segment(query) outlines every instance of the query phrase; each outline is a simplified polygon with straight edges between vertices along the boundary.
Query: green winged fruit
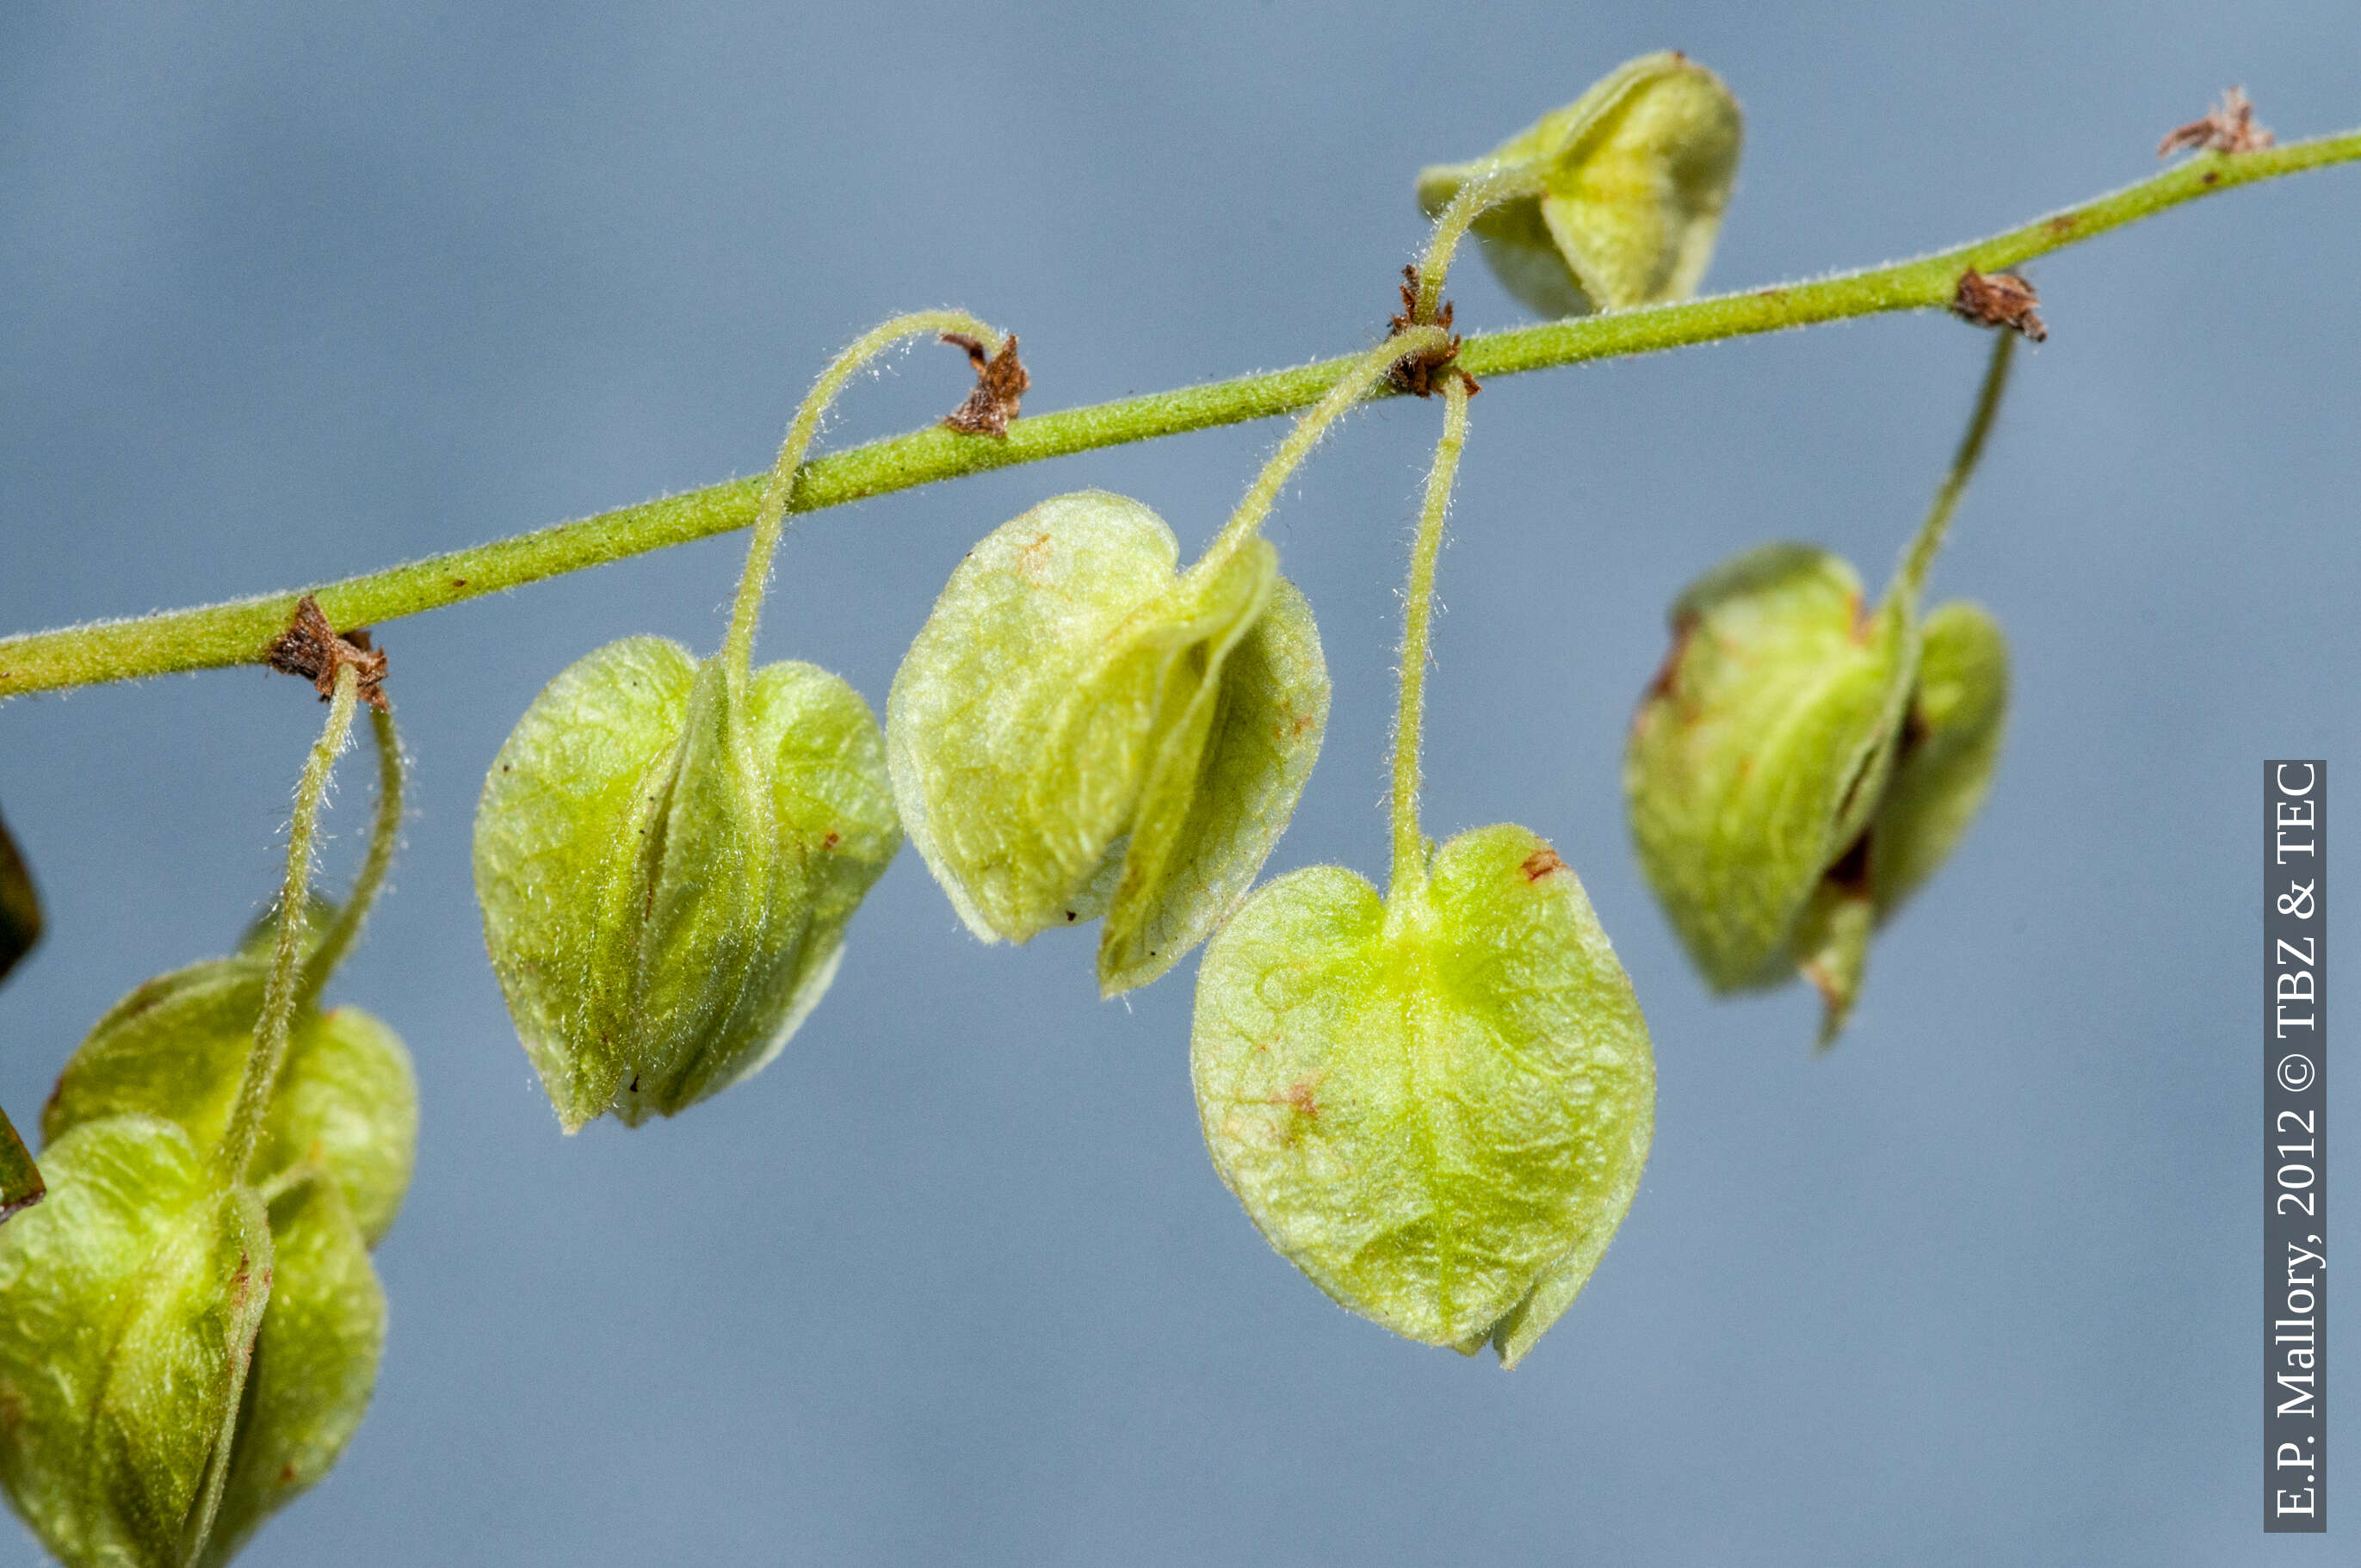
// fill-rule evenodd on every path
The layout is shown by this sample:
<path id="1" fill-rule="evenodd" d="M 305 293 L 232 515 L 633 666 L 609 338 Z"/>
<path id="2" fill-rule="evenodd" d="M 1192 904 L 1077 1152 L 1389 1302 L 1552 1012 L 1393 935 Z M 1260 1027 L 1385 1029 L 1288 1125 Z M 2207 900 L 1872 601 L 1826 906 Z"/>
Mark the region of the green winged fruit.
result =
<path id="1" fill-rule="evenodd" d="M 1643 872 L 1700 972 L 1718 992 L 1774 985 L 1803 972 L 1823 993 L 1825 1044 L 1840 1029 L 1860 987 L 1871 933 L 1954 847 L 1978 806 L 1993 773 L 2005 709 L 2006 653 L 1999 628 L 1981 608 L 1952 603 L 1921 618 L 1912 593 L 1899 587 L 1872 609 L 1855 571 L 1841 559 L 1809 546 L 1773 543 L 1710 571 L 1675 603 L 1672 650 L 1636 712 L 1623 775 L 1631 826 Z"/>
<path id="2" fill-rule="evenodd" d="M 1148 983 L 1203 940 L 1246 891 L 1289 819 L 1317 755 L 1329 700 L 1327 673 L 1308 603 L 1278 572 L 1275 550 L 1259 538 L 1183 573 L 1172 532 L 1144 504 L 1101 491 L 1054 497 L 993 532 L 959 565 L 895 675 L 885 732 L 895 795 L 906 828 L 969 928 L 983 940 L 1026 941 L 1042 930 L 1104 916 L 1097 970 L 1106 995 Z"/>
<path id="3" fill-rule="evenodd" d="M 201 1148 L 222 1143 L 250 1051 L 271 964 L 263 943 L 243 954 L 192 965 L 142 983 L 106 1012 L 69 1060 L 43 1113 L 43 1137 L 53 1144 L 86 1123 L 131 1113 L 164 1118 L 180 1125 Z M 289 1046 L 245 1180 L 273 1190 L 302 1168 L 318 1168 L 332 1177 L 370 1247 L 384 1237 L 400 1209 L 414 1164 L 419 1113 L 415 1077 L 408 1049 L 390 1027 L 358 1008 L 302 1005 L 291 1021 Z"/>
<path id="4" fill-rule="evenodd" d="M 1471 181 L 1505 181 L 1517 193 L 1480 213 L 1473 226 L 1486 258 L 1510 294 L 1543 316 L 1560 317 L 1684 299 L 1694 293 L 1706 271 L 1736 176 L 1743 137 L 1739 104 L 1713 72 L 1675 52 L 1632 60 L 1481 159 L 1426 169 L 1418 178 L 1418 198 L 1429 216 L 1438 215 Z"/>
<path id="5" fill-rule="evenodd" d="M 265 1519 L 326 1475 L 357 1429 L 369 1401 L 385 1334 L 386 1303 L 368 1253 L 392 1225 L 413 1169 L 418 1115 L 414 1076 L 407 1050 L 387 1026 L 357 1008 L 302 1005 L 291 1025 L 289 1048 L 245 1179 L 264 1201 L 275 1260 L 269 1300 L 255 1339 L 216 1520 L 200 1563 L 223 1563 Z M 44 1113 L 44 1134 L 53 1146 L 66 1147 L 87 1128 L 161 1120 L 200 1149 L 220 1145 L 249 1054 L 269 967 L 267 927 L 235 957 L 193 965 L 142 984 L 105 1014 L 69 1061 Z M 330 910 L 305 911 L 315 936 Z"/>
<path id="6" fill-rule="evenodd" d="M 640 635 L 602 647 L 560 673 L 521 718 L 488 773 L 476 818 L 473 864 L 490 958 L 525 1047 L 567 1132 L 606 1113 L 634 1126 L 653 1113 L 670 1115 L 755 1073 L 777 1053 L 830 983 L 851 914 L 901 843 L 879 730 L 869 707 L 845 682 L 810 664 L 786 661 L 747 673 L 723 653 L 699 663 L 677 642 Z"/>
<path id="7" fill-rule="evenodd" d="M 1260 889 L 1212 940 L 1200 970 L 1191 1055 L 1197 1103 L 1215 1168 L 1272 1245 L 1339 1303 L 1412 1340 L 1475 1353 L 1488 1343 L 1512 1366 L 1570 1304 L 1592 1273 L 1634 1198 L 1653 1135 L 1654 1066 L 1646 1025 L 1627 978 L 1576 877 L 1548 844 L 1521 827 L 1496 826 L 1462 834 L 1433 851 L 1428 873 L 1384 898 L 1358 874 L 1330 865 L 1296 872 Z"/>
<path id="8" fill-rule="evenodd" d="M 0 1485 L 32 1531 L 68 1568 L 181 1568 L 203 1548 L 210 1484 L 228 1459 L 232 1426 L 273 1285 L 273 1237 L 259 1193 L 221 1176 L 209 1155 L 177 1123 L 136 1113 L 105 1117 L 78 1125 L 44 1150 L 49 1198 L 0 1230 Z"/>

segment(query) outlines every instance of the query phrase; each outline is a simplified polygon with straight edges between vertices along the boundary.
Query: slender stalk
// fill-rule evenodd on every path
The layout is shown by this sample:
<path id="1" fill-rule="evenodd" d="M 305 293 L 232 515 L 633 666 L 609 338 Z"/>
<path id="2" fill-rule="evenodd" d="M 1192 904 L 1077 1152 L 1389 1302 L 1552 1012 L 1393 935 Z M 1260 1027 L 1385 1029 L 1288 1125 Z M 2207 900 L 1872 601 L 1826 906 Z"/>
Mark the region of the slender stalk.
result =
<path id="1" fill-rule="evenodd" d="M 331 975 L 353 945 L 382 886 L 398 844 L 403 806 L 404 761 L 390 712 L 372 709 L 371 721 L 379 764 L 379 789 L 369 844 L 353 887 L 325 934 L 303 964 L 295 994 L 294 1008 L 299 1011 L 313 1004 Z"/>
<path id="2" fill-rule="evenodd" d="M 1391 366 L 1409 355 L 1444 348 L 1450 339 L 1441 329 L 1433 326 L 1410 329 L 1356 356 L 1319 401 L 1301 416 L 1257 475 L 1235 510 L 1192 571 L 1207 578 L 1218 573 L 1257 533 L 1289 477 L 1341 416 L 1373 393 Z"/>
<path id="3" fill-rule="evenodd" d="M 1993 329 L 1994 343 L 1971 418 L 1952 462 L 1897 573 L 1897 585 L 1915 599 L 1922 589 L 1926 575 L 1947 535 L 1953 514 L 1979 463 L 2004 396 L 2018 334 L 2005 329 Z"/>
<path id="4" fill-rule="evenodd" d="M 769 579 L 771 565 L 797 474 L 826 412 L 852 376 L 865 364 L 900 342 L 912 336 L 960 333 L 974 336 L 997 354 L 1005 340 L 1000 333 L 962 311 L 940 310 L 897 316 L 870 330 L 836 356 L 822 372 L 795 414 L 772 469 L 763 482 L 753 521 L 753 535 L 724 646 L 725 652 L 741 675 L 749 670 L 753 639 Z"/>
<path id="5" fill-rule="evenodd" d="M 1466 434 L 1470 392 L 1465 377 L 1444 378 L 1445 418 L 1427 481 L 1412 551 L 1406 591 L 1398 713 L 1393 746 L 1390 813 L 1392 846 L 1390 899 L 1397 901 L 1425 885 L 1427 854 L 1419 813 L 1424 688 L 1431 644 L 1431 620 L 1436 570 L 1451 495 Z"/>
<path id="6" fill-rule="evenodd" d="M 335 762 L 349 738 L 357 693 L 357 675 L 351 664 L 339 667 L 326 724 L 308 757 L 297 788 L 272 962 L 252 1048 L 215 1161 L 225 1180 L 238 1181 L 250 1162 L 287 1048 L 297 994 L 303 930 L 301 915 L 308 892 L 321 806 Z"/>
<path id="7" fill-rule="evenodd" d="M 1456 363 L 1481 379 L 1889 312 L 1946 308 L 1965 269 L 1999 271 L 2218 192 L 2361 158 L 2361 129 L 2236 155 L 2201 154 L 2131 186 L 1992 236 L 1923 258 L 1803 282 L 1467 336 Z M 1290 412 L 1315 403 L 1364 357 L 1359 356 L 1014 421 L 1005 442 L 973 439 L 933 427 L 809 461 L 797 471 L 787 510 L 805 512 L 970 474 Z M 336 626 L 371 625 L 749 525 L 767 479 L 731 481 L 312 588 Z M 0 696 L 260 661 L 294 610 L 301 590 L 0 640 Z"/>
<path id="8" fill-rule="evenodd" d="M 1422 323 L 1435 319 L 1456 248 L 1477 218 L 1493 206 L 1542 190 L 1543 166 L 1531 163 L 1497 170 L 1462 184 L 1438 216 L 1418 267 L 1417 291 L 1412 317 Z"/>

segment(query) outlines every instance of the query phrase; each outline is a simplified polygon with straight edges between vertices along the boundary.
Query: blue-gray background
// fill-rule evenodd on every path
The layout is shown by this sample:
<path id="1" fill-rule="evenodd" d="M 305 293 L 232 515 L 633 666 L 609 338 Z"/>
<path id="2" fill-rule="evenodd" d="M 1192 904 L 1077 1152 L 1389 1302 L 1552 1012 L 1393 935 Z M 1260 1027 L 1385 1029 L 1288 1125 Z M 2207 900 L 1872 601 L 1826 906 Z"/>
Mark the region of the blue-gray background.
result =
<path id="1" fill-rule="evenodd" d="M 418 774 L 399 886 L 337 988 L 407 1036 L 424 1084 L 420 1174 L 380 1262 L 395 1325 L 371 1416 L 333 1477 L 252 1548 L 258 1563 L 2331 1562 L 2333 1544 L 2258 1537 L 2257 824 L 2260 758 L 2327 752 L 2348 770 L 2361 689 L 2361 292 L 2353 286 L 2361 170 L 2235 193 L 2037 265 L 2053 339 L 2030 356 L 1937 584 L 1996 606 L 2014 637 L 2019 691 L 2002 781 L 1959 859 L 1881 944 L 1851 1036 L 1815 1060 L 1809 995 L 1708 1003 L 1635 876 L 1618 804 L 1621 729 L 1663 647 L 1662 606 L 1703 565 L 1767 536 L 1820 539 L 1881 574 L 1918 515 L 1970 399 L 1982 338 L 1930 315 L 1499 381 L 1477 403 L 1438 630 L 1429 828 L 1526 822 L 1581 872 L 1649 1009 L 1662 1071 L 1655 1152 L 1635 1209 L 1586 1295 L 1518 1373 L 1403 1343 L 1335 1309 L 1266 1247 L 1208 1168 L 1185 1076 L 1191 966 L 1124 1006 L 1093 1000 L 1087 933 L 986 950 L 906 855 L 869 900 L 833 995 L 766 1074 L 672 1124 L 562 1138 L 513 1039 L 482 955 L 467 862 L 476 785 L 510 723 L 565 662 L 627 631 L 714 642 L 743 543 L 727 537 L 387 629 Z M 1299 360 L 1367 341 L 1421 232 L 1408 187 L 1422 162 L 1477 153 L 1632 53 L 1677 46 L 1722 71 L 1750 111 L 1747 159 L 1712 280 L 1758 284 L 1965 239 L 2144 174 L 2158 135 L 2239 81 L 2287 136 L 2361 121 L 2361 27 L 2340 4 L 1232 5 L 1149 15 L 1095 5 L 55 5 L 17 3 L 0 25 L 0 629 L 39 627 L 320 580 L 760 467 L 822 356 L 884 313 L 955 301 L 1022 332 L 1037 411 Z M 12 703 L 0 716 L 0 798 L 43 880 L 53 933 L 0 1001 L 0 1098 L 23 1120 L 91 1019 L 141 977 L 223 949 L 272 885 L 290 783 L 320 710 L 296 684 L 248 669 Z M 900 652 L 970 543 L 1045 493 L 1100 484 L 1147 499 L 1193 543 L 1225 515 L 1275 425 L 1070 459 L 823 514 L 785 544 L 762 652 L 822 661 L 881 704 Z M 1304 471 L 1271 531 L 1318 609 L 1337 685 L 1326 754 L 1274 870 L 1329 859 L 1377 872 L 1399 570 L 1433 408 L 1369 411 Z M 962 390 L 956 356 L 929 348 L 853 389 L 832 441 L 921 423 Z M 1454 280 L 1463 324 L 1520 319 L 1474 260 Z M 2361 1336 L 2345 1290 L 2337 1404 L 2361 1409 Z M 368 790 L 357 761 L 334 820 L 349 866 Z M 2361 1473 L 2348 1422 L 2337 1508 L 2350 1541 Z M 2335 1104 L 2361 1136 L 2354 1068 Z M 37 1553 L 0 1524 L 0 1563 Z"/>

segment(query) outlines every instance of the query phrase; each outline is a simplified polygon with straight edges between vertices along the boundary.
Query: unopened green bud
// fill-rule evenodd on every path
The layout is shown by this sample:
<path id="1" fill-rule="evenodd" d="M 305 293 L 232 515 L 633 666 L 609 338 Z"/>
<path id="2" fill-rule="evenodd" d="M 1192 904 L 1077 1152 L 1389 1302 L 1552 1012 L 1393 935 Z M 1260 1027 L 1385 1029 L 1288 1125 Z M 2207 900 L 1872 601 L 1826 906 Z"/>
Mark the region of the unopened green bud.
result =
<path id="1" fill-rule="evenodd" d="M 1411 1339 L 1474 1353 L 1488 1343 L 1512 1366 L 1576 1297 L 1629 1209 L 1650 1149 L 1655 1073 L 1647 1029 L 1627 978 L 1576 877 L 1547 843 L 1521 827 L 1497 826 L 1461 834 L 1433 853 L 1429 878 L 1384 900 L 1361 876 L 1332 865 L 1301 870 L 1261 888 L 1210 943 L 1200 970 L 1191 1053 L 1196 1096 L 1213 1165 L 1268 1241 L 1339 1303 Z"/>
<path id="2" fill-rule="evenodd" d="M 1849 564 L 1806 545 L 1776 544 L 1752 551 L 1707 575 L 1675 605 L 1673 651 L 1635 715 L 1624 769 L 1627 805 L 1642 869 L 1696 964 L 1717 992 L 1778 985 L 1801 970 L 1826 1002 L 1823 1044 L 1834 1038 L 1858 994 L 1872 932 L 1948 854 L 1971 818 L 1993 774 L 2005 706 L 2006 652 L 1997 626 L 1977 607 L 1948 604 L 1919 621 L 1909 592 L 1898 590 L 1872 612 Z"/>
<path id="3" fill-rule="evenodd" d="M 108 1010 L 68 1062 L 43 1115 L 44 1137 L 54 1144 L 81 1125 L 133 1112 L 177 1123 L 202 1148 L 223 1140 L 250 1052 L 271 964 L 266 952 L 202 962 L 147 981 Z M 409 1052 L 392 1030 L 359 1008 L 302 1008 L 291 1019 L 289 1048 L 245 1179 L 258 1187 L 273 1188 L 302 1166 L 319 1166 L 335 1181 L 369 1245 L 381 1239 L 397 1215 L 413 1168 L 418 1121 L 416 1084 Z"/>
<path id="4" fill-rule="evenodd" d="M 181 1568 L 201 1547 L 207 1480 L 225 1454 L 247 1367 L 272 1288 L 273 1245 L 262 1201 L 253 1189 L 223 1181 L 205 1153 L 174 1123 L 134 1113 L 83 1124 L 46 1150 L 49 1199 L 0 1230 L 0 1480 L 21 1518 L 68 1568 Z"/>
<path id="5" fill-rule="evenodd" d="M 1176 538 L 1152 510 L 1123 497 L 1091 490 L 1049 499 L 990 533 L 958 567 L 896 674 L 888 706 L 887 742 L 896 798 L 911 838 L 971 930 L 982 939 L 1022 942 L 1044 929 L 1105 916 L 1097 967 L 1103 992 L 1110 995 L 1152 981 L 1198 945 L 1245 893 L 1290 817 L 1317 754 L 1327 710 L 1328 677 L 1308 603 L 1278 572 L 1275 550 L 1257 538 L 1214 570 L 1179 571 Z"/>
<path id="6" fill-rule="evenodd" d="M 1429 216 L 1438 215 L 1465 183 L 1506 174 L 1526 192 L 1487 210 L 1473 225 L 1486 257 L 1510 294 L 1543 316 L 1559 317 L 1682 299 L 1693 294 L 1706 271 L 1738 168 L 1743 127 L 1738 103 L 1714 73 L 1674 52 L 1632 60 L 1482 159 L 1424 170 L 1418 181 L 1418 197 Z"/>
<path id="7" fill-rule="evenodd" d="M 642 635 L 610 643 L 561 672 L 522 718 L 488 773 L 476 820 L 473 863 L 491 960 L 524 1046 L 567 1132 L 606 1113 L 633 1126 L 653 1113 L 670 1115 L 758 1071 L 779 1051 L 832 980 L 850 916 L 900 846 L 881 738 L 870 708 L 844 681 L 805 663 L 777 663 L 745 675 L 721 655 L 699 663 L 676 642 Z"/>

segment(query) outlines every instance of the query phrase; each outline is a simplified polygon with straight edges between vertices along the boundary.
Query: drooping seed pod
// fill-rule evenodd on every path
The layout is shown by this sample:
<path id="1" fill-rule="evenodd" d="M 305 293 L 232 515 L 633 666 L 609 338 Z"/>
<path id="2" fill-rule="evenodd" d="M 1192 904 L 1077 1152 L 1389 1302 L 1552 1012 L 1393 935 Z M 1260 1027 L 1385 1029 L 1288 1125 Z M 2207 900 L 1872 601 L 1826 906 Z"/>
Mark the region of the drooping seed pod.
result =
<path id="1" fill-rule="evenodd" d="M 275 1255 L 274 1283 L 254 1349 L 218 1513 L 199 1568 L 225 1564 L 262 1523 L 327 1475 L 355 1433 L 369 1403 L 385 1337 L 387 1303 L 361 1228 L 346 1203 L 342 1185 L 319 1167 L 300 1170 L 269 1201 L 268 1215 Z"/>
<path id="2" fill-rule="evenodd" d="M 1559 317 L 1686 298 L 1701 282 L 1735 179 L 1742 140 L 1742 119 L 1735 99 L 1713 72 L 1676 53 L 1661 53 L 1632 60 L 1482 159 L 1426 169 L 1418 179 L 1418 197 L 1428 215 L 1437 215 L 1467 182 L 1516 170 L 1527 192 L 1489 207 L 1473 225 L 1487 259 L 1510 293 L 1543 316 Z"/>
<path id="3" fill-rule="evenodd" d="M 43 1137 L 53 1145 L 84 1124 L 133 1112 L 173 1121 L 202 1148 L 221 1143 L 250 1052 L 271 965 L 263 952 L 198 963 L 145 982 L 108 1010 L 69 1060 L 43 1114 Z M 415 1078 L 408 1050 L 391 1029 L 359 1008 L 303 1008 L 292 1019 L 289 1047 L 246 1179 L 259 1188 L 274 1188 L 300 1166 L 318 1166 L 335 1180 L 370 1247 L 388 1232 L 401 1206 L 413 1168 L 418 1120 Z"/>
<path id="4" fill-rule="evenodd" d="M 1625 764 L 1625 794 L 1642 867 L 1692 957 L 1717 992 L 1776 983 L 1793 973 L 1785 941 L 1812 891 L 1867 824 L 1882 793 L 1917 661 L 1917 632 L 1901 603 L 1871 611 L 1854 570 L 1839 558 L 1803 545 L 1769 544 L 1711 571 L 1680 597 L 1671 615 L 1675 646 L 1634 717 Z"/>
<path id="5" fill-rule="evenodd" d="M 45 1151 L 50 1195 L 0 1232 L 0 1481 L 19 1515 L 68 1568 L 182 1568 L 202 1543 L 207 1481 L 226 1441 L 273 1280 L 273 1242 L 261 1199 L 250 1187 L 227 1183 L 179 1125 L 152 1116 L 122 1115 L 82 1124 Z"/>
<path id="6" fill-rule="evenodd" d="M 559 674 L 519 721 L 488 774 L 476 818 L 473 864 L 490 958 L 524 1046 L 567 1132 L 606 1113 L 633 1126 L 653 1113 L 670 1115 L 760 1070 L 785 1044 L 833 978 L 849 917 L 900 846 L 880 732 L 865 702 L 840 679 L 805 663 L 778 663 L 744 675 L 722 654 L 698 664 L 677 642 L 633 636 L 598 649 Z"/>
<path id="7" fill-rule="evenodd" d="M 1289 819 L 1317 755 L 1329 700 L 1326 670 L 1308 603 L 1278 572 L 1275 550 L 1256 538 L 1216 570 L 1179 571 L 1176 538 L 1148 507 L 1119 496 L 1090 490 L 1050 499 L 990 533 L 958 567 L 898 670 L 888 703 L 887 750 L 903 824 L 966 924 L 981 939 L 1023 942 L 1042 930 L 1104 916 L 1097 970 L 1105 995 L 1150 982 L 1198 945 L 1244 894 Z"/>
<path id="8" fill-rule="evenodd" d="M 1216 1169 L 1268 1239 L 1339 1303 L 1411 1339 L 1474 1353 L 1488 1343 L 1512 1366 L 1575 1299 L 1632 1202 L 1653 1135 L 1654 1067 L 1647 1029 L 1630 984 L 1576 877 L 1544 840 L 1520 827 L 1496 826 L 1459 835 L 1433 854 L 1428 879 L 1384 899 L 1359 875 L 1330 865 L 1297 872 L 1259 889 L 1211 942 L 1199 970 L 1191 1066 L 1202 1126 Z"/>
<path id="9" fill-rule="evenodd" d="M 1684 594 L 1673 610 L 1674 648 L 1634 718 L 1624 770 L 1627 803 L 1642 870 L 1699 970 L 1717 992 L 1779 985 L 1800 970 L 1823 994 L 1825 1045 L 1839 1031 L 1860 990 L 1871 935 L 1955 846 L 1988 789 L 1996 763 L 2007 696 L 2005 643 L 1989 614 L 1966 603 L 1943 606 L 1920 620 L 1905 590 L 1869 610 L 1851 566 L 1822 551 L 1785 544 L 1762 547 L 1716 569 Z"/>
<path id="10" fill-rule="evenodd" d="M 1798 968 L 1821 993 L 1825 1008 L 1821 1044 L 1831 1044 L 1846 1021 L 1860 990 L 1871 938 L 1948 858 L 1972 821 L 1996 773 L 2006 714 L 2008 671 L 2005 638 L 1988 610 L 1957 600 L 1937 608 L 1926 617 L 1917 676 L 1896 744 L 1895 761 L 1874 817 L 1814 892 L 1791 944 Z"/>
<path id="11" fill-rule="evenodd" d="M 1934 609 L 1925 620 L 1917 679 L 1898 745 L 1896 762 L 1869 836 L 1869 871 L 1877 917 L 1883 923 L 1940 867 L 1971 826 L 1996 775 L 2008 705 L 2009 668 L 2005 637 L 1996 620 L 1982 605 L 1954 600 Z"/>

